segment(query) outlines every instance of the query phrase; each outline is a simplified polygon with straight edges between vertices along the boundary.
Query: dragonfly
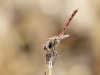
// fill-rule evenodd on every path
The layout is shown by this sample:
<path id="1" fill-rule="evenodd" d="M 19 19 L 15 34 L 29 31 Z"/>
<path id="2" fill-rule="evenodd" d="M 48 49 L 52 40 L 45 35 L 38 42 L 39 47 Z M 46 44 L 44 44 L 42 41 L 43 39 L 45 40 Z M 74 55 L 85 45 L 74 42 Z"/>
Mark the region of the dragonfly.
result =
<path id="1" fill-rule="evenodd" d="M 52 53 L 52 57 L 53 56 L 59 57 L 58 56 L 56 49 L 55 49 L 57 45 L 58 45 L 60 41 L 68 37 L 70 35 L 66 34 L 68 35 L 64 35 L 64 33 L 67 27 L 77 12 L 78 12 L 79 8 L 77 9 L 75 9 L 72 14 L 68 21 L 67 22 L 65 26 L 58 36 L 54 36 L 50 38 L 46 38 L 49 40 L 42 45 L 45 52 L 46 51 L 48 53 Z"/>

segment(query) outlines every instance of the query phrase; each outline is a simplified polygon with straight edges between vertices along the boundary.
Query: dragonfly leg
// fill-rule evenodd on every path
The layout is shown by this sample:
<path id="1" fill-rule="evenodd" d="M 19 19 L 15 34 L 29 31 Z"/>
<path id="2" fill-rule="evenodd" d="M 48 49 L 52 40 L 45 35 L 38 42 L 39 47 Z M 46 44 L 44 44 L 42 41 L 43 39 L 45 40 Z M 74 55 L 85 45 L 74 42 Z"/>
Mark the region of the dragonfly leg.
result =
<path id="1" fill-rule="evenodd" d="M 57 51 L 55 50 L 54 49 L 53 54 L 54 56 L 58 57 Z"/>
<path id="2" fill-rule="evenodd" d="M 53 66 L 58 56 L 56 49 L 54 48 L 53 52 L 53 56 L 55 56 L 55 58 L 53 62 Z"/>

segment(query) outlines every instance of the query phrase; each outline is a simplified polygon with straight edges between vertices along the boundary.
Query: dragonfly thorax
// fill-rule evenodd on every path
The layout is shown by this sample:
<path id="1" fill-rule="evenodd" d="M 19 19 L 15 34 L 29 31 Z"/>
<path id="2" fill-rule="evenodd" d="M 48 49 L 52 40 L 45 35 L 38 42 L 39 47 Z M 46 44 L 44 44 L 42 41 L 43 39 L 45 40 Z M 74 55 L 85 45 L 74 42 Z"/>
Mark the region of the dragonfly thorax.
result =
<path id="1" fill-rule="evenodd" d="M 50 41 L 46 46 L 45 44 L 44 50 L 50 50 L 58 45 L 60 41 L 60 40 L 56 38 L 51 40 Z"/>

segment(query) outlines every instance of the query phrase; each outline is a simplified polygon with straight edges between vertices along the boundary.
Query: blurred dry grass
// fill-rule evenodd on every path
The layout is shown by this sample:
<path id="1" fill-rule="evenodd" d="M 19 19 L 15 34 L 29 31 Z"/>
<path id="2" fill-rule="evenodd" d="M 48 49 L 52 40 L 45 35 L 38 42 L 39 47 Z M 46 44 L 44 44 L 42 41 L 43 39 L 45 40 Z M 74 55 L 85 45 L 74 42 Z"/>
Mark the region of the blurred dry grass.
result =
<path id="1" fill-rule="evenodd" d="M 45 0 L 0 0 L 0 75 L 40 75 L 44 73 L 44 66 L 45 54 L 42 49 L 41 44 L 44 43 L 46 38 L 53 36 L 58 35 L 66 23 L 71 14 L 76 8 L 80 8 L 79 11 L 71 22 L 67 29 L 65 33 L 66 34 L 68 33 L 70 36 L 66 39 L 62 41 L 61 42 L 57 48 L 58 54 L 59 56 L 57 60 L 54 68 L 53 73 L 57 75 L 100 75 L 100 58 L 99 60 L 100 54 L 100 32 L 99 34 L 100 28 L 100 11 L 99 6 L 100 2 L 95 0 Z"/>

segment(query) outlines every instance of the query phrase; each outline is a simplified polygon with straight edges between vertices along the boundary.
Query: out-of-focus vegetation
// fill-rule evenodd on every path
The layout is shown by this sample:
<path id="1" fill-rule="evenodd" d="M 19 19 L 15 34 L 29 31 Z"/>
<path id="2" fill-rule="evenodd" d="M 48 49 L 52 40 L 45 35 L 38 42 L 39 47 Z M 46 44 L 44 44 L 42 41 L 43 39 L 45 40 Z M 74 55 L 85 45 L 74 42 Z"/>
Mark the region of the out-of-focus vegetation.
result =
<path id="1" fill-rule="evenodd" d="M 68 19 L 72 13 L 75 9 L 79 8 L 79 10 L 71 22 L 66 31 L 65 34 L 69 34 L 69 37 L 60 42 L 60 43 L 57 47 L 58 54 L 59 56 L 57 60 L 56 61 L 53 71 L 54 75 L 100 75 L 100 24 L 100 8 L 99 10 L 100 1 L 98 0 L 0 0 L 0 75 L 43 75 L 45 70 L 45 64 L 44 66 L 45 60 L 45 54 L 42 48 L 41 44 L 42 44 L 46 41 L 45 39 L 59 34 L 59 33 L 65 25 Z"/>

